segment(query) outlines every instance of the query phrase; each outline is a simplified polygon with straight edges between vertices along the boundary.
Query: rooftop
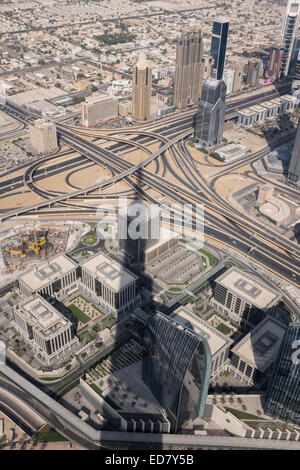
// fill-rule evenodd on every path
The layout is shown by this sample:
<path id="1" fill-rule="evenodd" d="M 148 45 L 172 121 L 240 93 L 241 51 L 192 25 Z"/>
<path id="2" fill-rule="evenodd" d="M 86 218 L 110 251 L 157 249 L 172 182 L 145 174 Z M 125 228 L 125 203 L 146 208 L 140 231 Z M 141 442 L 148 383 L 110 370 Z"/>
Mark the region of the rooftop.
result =
<path id="1" fill-rule="evenodd" d="M 267 316 L 232 349 L 232 352 L 236 354 L 249 364 L 261 372 L 265 372 L 278 355 L 282 340 L 286 330 L 286 326 L 274 318 Z"/>
<path id="2" fill-rule="evenodd" d="M 263 309 L 273 305 L 279 300 L 280 296 L 275 290 L 265 285 L 255 277 L 234 267 L 232 267 L 216 279 L 216 282 L 234 293 L 245 301 L 255 306 L 260 309 Z"/>
<path id="3" fill-rule="evenodd" d="M 42 297 L 40 295 L 36 295 L 29 300 L 28 299 L 20 305 L 20 309 L 18 311 L 24 313 L 27 323 L 29 321 L 30 323 L 44 333 L 44 335 L 49 336 L 58 330 L 59 328 L 64 327 L 69 323 L 67 319 L 57 310 L 51 305 Z"/>
<path id="4" fill-rule="evenodd" d="M 209 345 L 211 352 L 212 356 L 222 348 L 225 344 L 229 345 L 233 343 L 233 340 L 229 338 L 214 327 L 184 307 L 178 307 L 175 311 L 172 317 L 175 321 L 182 324 L 193 331 L 197 334 L 205 338 Z"/>
<path id="5" fill-rule="evenodd" d="M 100 281 L 105 283 L 109 287 L 116 292 L 124 288 L 132 283 L 137 280 L 137 276 L 136 276 L 130 272 L 120 264 L 114 260 L 107 256 L 102 253 L 99 253 L 89 259 L 81 264 L 82 268 L 87 270 Z"/>
<path id="6" fill-rule="evenodd" d="M 77 267 L 77 263 L 72 260 L 63 254 L 60 254 L 40 263 L 36 264 L 34 268 L 26 272 L 19 277 L 19 280 L 26 284 L 33 292 L 39 291 L 39 290 L 55 281 L 71 271 Z"/>

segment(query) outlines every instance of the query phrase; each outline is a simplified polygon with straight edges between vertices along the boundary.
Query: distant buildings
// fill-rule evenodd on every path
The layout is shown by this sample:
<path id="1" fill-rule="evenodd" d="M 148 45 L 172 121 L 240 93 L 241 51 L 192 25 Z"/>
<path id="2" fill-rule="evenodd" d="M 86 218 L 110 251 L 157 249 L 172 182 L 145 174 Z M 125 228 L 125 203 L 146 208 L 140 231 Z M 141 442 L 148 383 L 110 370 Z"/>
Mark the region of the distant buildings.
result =
<path id="1" fill-rule="evenodd" d="M 223 75 L 223 79 L 226 85 L 226 95 L 228 95 L 232 93 L 234 80 L 235 71 L 232 69 L 225 69 Z"/>
<path id="2" fill-rule="evenodd" d="M 234 71 L 234 76 L 232 88 L 232 94 L 240 92 L 242 90 L 243 82 L 243 65 L 241 64 L 237 64 L 237 63 L 233 65 Z"/>
<path id="3" fill-rule="evenodd" d="M 299 120 L 296 135 L 295 141 L 292 154 L 291 157 L 288 170 L 288 179 L 291 183 L 296 184 L 298 185 L 300 181 L 300 118 Z"/>
<path id="4" fill-rule="evenodd" d="M 266 78 L 270 78 L 275 81 L 280 77 L 284 51 L 284 47 L 282 46 L 279 47 L 273 46 L 270 49 L 269 55 L 266 68 L 265 75 Z"/>
<path id="5" fill-rule="evenodd" d="M 98 94 L 87 98 L 82 105 L 82 124 L 87 127 L 88 127 L 98 122 L 105 121 L 112 119 L 118 116 L 118 101 L 116 97 L 109 95 Z"/>
<path id="6" fill-rule="evenodd" d="M 144 381 L 161 405 L 166 410 L 167 416 L 171 423 L 171 431 L 175 432 L 203 415 L 211 372 L 211 355 L 209 347 L 205 339 L 188 328 L 161 313 L 158 313 L 151 317 L 146 326 L 144 337 L 144 345 L 146 352 L 142 365 L 142 376 Z"/>
<path id="7" fill-rule="evenodd" d="M 78 339 L 75 337 L 72 323 L 40 295 L 36 295 L 27 299 L 14 308 L 13 315 L 13 325 L 23 337 L 27 343 L 31 344 L 34 351 L 42 356 L 46 361 L 48 365 L 55 360 L 61 360 L 68 351 L 72 351 L 72 347 L 78 344 Z"/>
<path id="8" fill-rule="evenodd" d="M 150 120 L 151 114 L 151 104 L 152 82 L 152 71 L 149 63 L 146 59 L 145 54 L 141 54 L 137 63 L 133 70 L 132 79 L 132 116 L 133 120 L 140 121 L 145 121 Z"/>
<path id="9" fill-rule="evenodd" d="M 263 64 L 262 60 L 254 58 L 253 58 L 249 60 L 248 65 L 248 71 L 246 83 L 248 85 L 251 87 L 257 87 L 259 84 L 259 80 L 263 73 Z"/>
<path id="10" fill-rule="evenodd" d="M 300 369 L 299 365 L 300 356 L 299 352 L 300 336 L 300 323 L 289 324 L 278 357 L 274 374 L 269 386 L 265 413 L 269 415 L 285 421 L 289 421 L 299 426 L 300 424 Z"/>
<path id="11" fill-rule="evenodd" d="M 260 322 L 267 314 L 271 314 L 278 304 L 281 297 L 275 290 L 265 285 L 254 276 L 232 267 L 219 276 L 215 281 L 214 293 L 210 303 L 219 312 L 228 316 L 237 323 L 245 327 L 252 327 Z"/>
<path id="12" fill-rule="evenodd" d="M 284 45 L 284 50 L 281 71 L 282 76 L 287 76 L 289 72 L 290 62 L 291 62 L 292 50 L 294 44 L 295 34 L 297 30 L 299 20 L 300 6 L 300 0 L 288 0 L 283 26 L 282 37 L 282 41 Z"/>
<path id="13" fill-rule="evenodd" d="M 227 44 L 228 35 L 229 31 L 229 20 L 225 18 L 220 18 L 213 21 L 213 25 L 211 47 L 210 55 L 214 58 L 213 68 L 215 69 L 215 78 L 218 80 L 222 79 L 224 70 Z"/>
<path id="14" fill-rule="evenodd" d="M 174 105 L 180 110 L 185 108 L 189 105 L 196 105 L 201 94 L 203 79 L 203 75 L 205 68 L 205 63 L 202 64 L 203 43 L 202 39 L 201 32 L 183 35 L 177 42 L 175 79 L 174 90 Z M 207 66 L 209 68 L 209 60 Z"/>
<path id="15" fill-rule="evenodd" d="M 32 146 L 37 153 L 45 154 L 50 153 L 56 150 L 58 145 L 57 140 L 57 136 L 56 127 L 54 122 L 48 121 L 42 119 L 38 119 L 34 121 L 34 125 L 30 126 L 29 133 L 30 138 L 30 142 Z"/>
<path id="16" fill-rule="evenodd" d="M 226 93 L 226 86 L 223 80 L 207 79 L 204 83 L 197 113 L 195 119 L 195 138 L 202 146 L 207 147 L 221 143 L 222 139 L 226 109 L 225 99 Z"/>

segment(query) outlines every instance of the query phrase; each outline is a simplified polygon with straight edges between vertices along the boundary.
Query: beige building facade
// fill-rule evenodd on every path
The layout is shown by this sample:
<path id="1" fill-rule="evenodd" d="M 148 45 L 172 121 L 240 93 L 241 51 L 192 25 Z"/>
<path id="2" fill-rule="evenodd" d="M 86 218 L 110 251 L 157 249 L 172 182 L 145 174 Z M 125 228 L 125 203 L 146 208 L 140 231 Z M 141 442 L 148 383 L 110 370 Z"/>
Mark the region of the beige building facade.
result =
<path id="1" fill-rule="evenodd" d="M 150 120 L 151 116 L 151 103 L 152 81 L 152 71 L 148 62 L 145 55 L 141 54 L 139 59 L 136 65 L 133 70 L 132 81 L 132 116 L 133 120 L 138 121 L 146 121 Z"/>
<path id="2" fill-rule="evenodd" d="M 32 146 L 37 153 L 45 154 L 50 153 L 56 150 L 58 145 L 56 128 L 55 123 L 41 119 L 34 120 L 34 125 L 30 127 L 29 134 L 30 138 L 30 142 Z"/>

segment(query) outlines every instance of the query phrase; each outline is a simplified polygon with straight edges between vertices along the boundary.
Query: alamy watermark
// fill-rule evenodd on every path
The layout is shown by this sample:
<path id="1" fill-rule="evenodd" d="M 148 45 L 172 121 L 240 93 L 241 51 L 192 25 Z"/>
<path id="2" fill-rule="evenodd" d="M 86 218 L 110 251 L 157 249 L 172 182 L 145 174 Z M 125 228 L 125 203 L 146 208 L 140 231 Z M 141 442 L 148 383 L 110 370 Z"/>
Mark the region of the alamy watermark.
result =
<path id="1" fill-rule="evenodd" d="M 96 231 L 98 238 L 104 240 L 125 240 L 129 239 L 134 240 L 138 239 L 147 240 L 158 241 L 166 240 L 177 237 L 185 240 L 187 249 L 197 250 L 203 247 L 204 241 L 204 208 L 202 204 L 187 204 L 181 205 L 165 204 L 148 204 L 139 200 L 132 203 L 125 197 L 120 197 L 117 204 L 112 208 L 102 205 L 98 206 L 97 216 L 102 219 L 97 223 Z"/>

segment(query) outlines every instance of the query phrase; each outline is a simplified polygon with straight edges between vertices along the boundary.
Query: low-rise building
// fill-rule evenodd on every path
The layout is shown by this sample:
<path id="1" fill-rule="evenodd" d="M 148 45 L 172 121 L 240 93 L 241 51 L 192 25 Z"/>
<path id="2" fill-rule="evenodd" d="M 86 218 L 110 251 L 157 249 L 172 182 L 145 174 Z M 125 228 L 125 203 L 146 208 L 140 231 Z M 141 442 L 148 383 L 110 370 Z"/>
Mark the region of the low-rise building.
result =
<path id="1" fill-rule="evenodd" d="M 272 314 L 275 308 L 278 304 L 281 296 L 276 290 L 266 285 L 252 274 L 245 272 L 234 267 L 232 267 L 219 276 L 215 281 L 213 297 L 211 298 L 210 303 L 217 311 L 228 316 L 237 323 L 247 327 L 256 325 L 268 314 Z"/>
<path id="2" fill-rule="evenodd" d="M 25 297 L 29 297 L 37 293 L 46 296 L 53 297 L 60 292 L 66 292 L 77 282 L 77 274 L 78 264 L 62 253 L 42 262 L 37 264 L 36 264 L 34 268 L 27 271 L 19 277 L 19 287 L 21 294 Z"/>
<path id="3" fill-rule="evenodd" d="M 291 95 L 283 95 L 283 96 L 276 98 L 266 102 L 261 103 L 258 105 L 253 106 L 238 111 L 238 125 L 242 127 L 249 127 L 256 123 L 262 122 L 267 119 L 271 119 L 276 116 L 284 114 L 287 111 L 291 111 L 299 106 L 297 96 Z"/>
<path id="4" fill-rule="evenodd" d="M 276 319 L 269 316 L 267 316 L 251 331 L 239 342 L 231 349 L 230 365 L 230 369 L 236 377 L 238 376 L 250 384 L 256 383 L 264 379 L 269 378 L 273 365 L 277 358 L 284 335 L 286 330 L 286 326 Z"/>
<path id="5" fill-rule="evenodd" d="M 68 351 L 72 351 L 72 348 L 78 344 L 78 339 L 75 337 L 72 323 L 67 319 L 56 309 L 41 296 L 38 294 L 23 301 L 14 308 L 13 315 L 13 325 L 26 341 L 32 346 L 33 350 L 40 354 L 46 361 L 49 364 L 55 360 L 62 359 Z"/>
<path id="6" fill-rule="evenodd" d="M 90 258 L 81 264 L 82 274 L 82 284 L 88 292 L 106 311 L 115 315 L 133 310 L 140 303 L 140 297 L 137 293 L 136 282 L 138 277 L 129 271 L 117 262 L 101 253 Z"/>
<path id="7" fill-rule="evenodd" d="M 217 152 L 220 156 L 223 161 L 227 163 L 228 163 L 244 156 L 246 152 L 246 148 L 243 145 L 239 144 L 230 144 L 228 145 L 218 149 Z"/>
<path id="8" fill-rule="evenodd" d="M 47 154 L 52 152 L 56 150 L 58 145 L 57 140 L 57 136 L 56 127 L 54 122 L 46 121 L 42 119 L 38 119 L 34 121 L 34 125 L 30 126 L 29 133 L 30 138 L 30 142 L 32 146 L 37 153 Z"/>
<path id="9" fill-rule="evenodd" d="M 85 102 L 82 105 L 82 124 L 87 127 L 88 127 L 98 122 L 105 121 L 112 119 L 118 116 L 118 101 L 116 97 L 109 95 L 98 94 L 91 97 L 86 98 Z"/>

